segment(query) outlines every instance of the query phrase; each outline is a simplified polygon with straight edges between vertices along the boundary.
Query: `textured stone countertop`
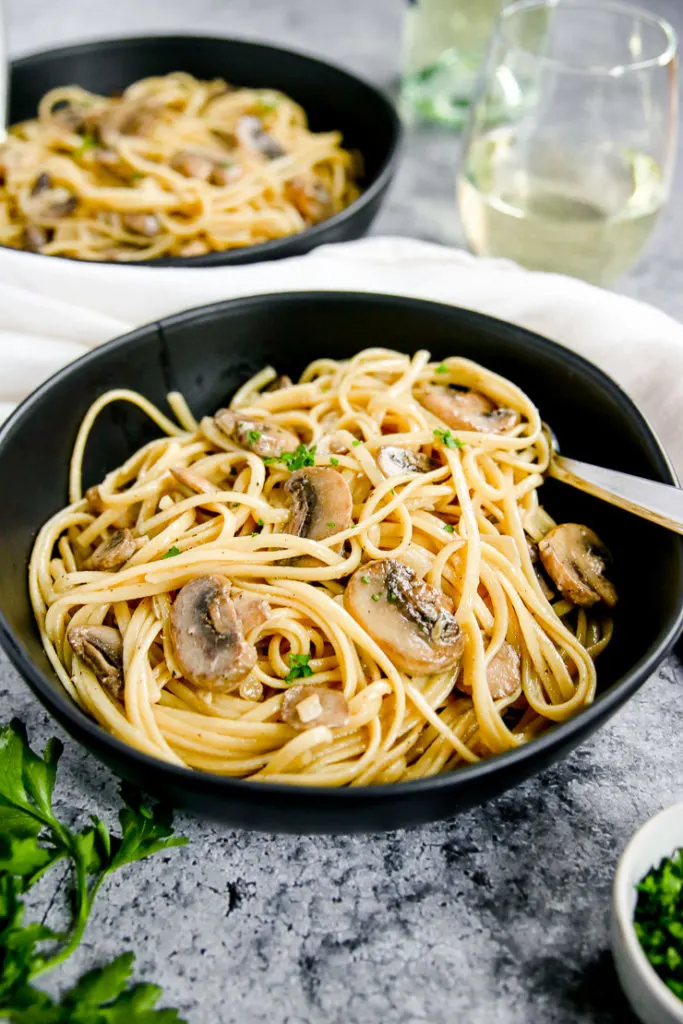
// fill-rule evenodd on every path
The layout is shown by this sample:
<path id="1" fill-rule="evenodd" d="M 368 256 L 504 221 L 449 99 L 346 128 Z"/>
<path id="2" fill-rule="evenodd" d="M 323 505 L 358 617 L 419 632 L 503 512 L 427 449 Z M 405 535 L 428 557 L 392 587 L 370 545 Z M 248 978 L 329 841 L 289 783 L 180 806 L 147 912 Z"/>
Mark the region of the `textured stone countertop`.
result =
<path id="1" fill-rule="evenodd" d="M 465 1020 L 470 1024 L 627 1024 L 632 1018 L 620 993 L 608 953 L 609 892 L 617 855 L 637 825 L 657 810 L 683 797 L 683 668 L 673 656 L 605 728 L 561 764 L 492 803 L 443 824 L 376 837 L 304 838 L 249 834 L 181 817 L 177 825 L 192 841 L 187 847 L 118 874 L 99 898 L 84 943 L 53 984 L 67 984 L 80 972 L 129 948 L 136 952 L 139 977 L 163 985 L 165 1005 L 178 1006 L 192 1024 L 428 1024 Z M 324 55 L 388 86 L 396 76 L 402 6 L 400 0 L 118 0 L 108 5 L 90 0 L 7 0 L 11 52 L 18 53 L 100 35 L 186 30 L 262 38 Z M 459 140 L 423 129 L 410 135 L 400 174 L 375 230 L 462 243 L 452 192 Z M 683 166 L 679 166 L 676 189 L 645 258 L 618 288 L 683 320 L 681 240 L 683 233 Z M 69 820 L 93 812 L 113 814 L 116 784 L 105 769 L 67 738 L 57 795 L 60 809 Z M 25 720 L 36 744 L 58 731 L 4 658 L 0 666 L 0 691 L 7 720 L 13 712 Z M 59 916 L 61 893 L 46 883 L 35 896 L 49 924 Z M 683 8 L 678 0 L 649 0 L 649 4 L 683 30 Z"/>

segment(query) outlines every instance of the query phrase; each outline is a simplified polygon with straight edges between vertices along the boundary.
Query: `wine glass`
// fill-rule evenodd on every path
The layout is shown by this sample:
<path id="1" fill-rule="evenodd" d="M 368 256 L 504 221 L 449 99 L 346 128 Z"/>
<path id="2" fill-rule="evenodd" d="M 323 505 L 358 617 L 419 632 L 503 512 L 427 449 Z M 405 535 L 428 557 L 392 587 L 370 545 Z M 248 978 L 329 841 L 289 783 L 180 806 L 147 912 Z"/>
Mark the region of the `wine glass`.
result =
<path id="1" fill-rule="evenodd" d="M 529 268 L 569 274 L 603 286 L 612 282 L 636 262 L 668 197 L 675 151 L 677 87 L 676 38 L 670 25 L 654 15 L 610 0 L 521 0 L 502 10 L 482 72 L 465 139 L 464 155 L 457 186 L 460 216 L 470 247 L 479 254 L 507 257 Z"/>

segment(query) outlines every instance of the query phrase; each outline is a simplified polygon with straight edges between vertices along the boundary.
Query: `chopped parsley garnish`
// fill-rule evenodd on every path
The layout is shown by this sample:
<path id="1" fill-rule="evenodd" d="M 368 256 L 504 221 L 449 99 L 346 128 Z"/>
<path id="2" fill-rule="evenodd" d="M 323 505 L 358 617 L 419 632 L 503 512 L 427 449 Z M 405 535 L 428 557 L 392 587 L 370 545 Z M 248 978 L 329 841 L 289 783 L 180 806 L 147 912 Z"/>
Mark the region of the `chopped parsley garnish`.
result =
<path id="1" fill-rule="evenodd" d="M 448 523 L 444 523 L 443 528 L 446 532 L 450 533 L 454 533 L 454 527 L 453 525 Z"/>
<path id="2" fill-rule="evenodd" d="M 369 584 L 370 580 L 369 576 L 365 575 L 361 576 L 361 579 L 364 584 Z"/>
<path id="3" fill-rule="evenodd" d="M 259 97 L 259 106 L 261 110 L 266 111 L 270 111 L 275 110 L 279 106 L 279 102 L 277 99 L 269 97 Z"/>
<path id="4" fill-rule="evenodd" d="M 83 137 L 80 147 L 72 154 L 77 157 L 90 150 L 97 147 L 98 141 L 95 135 L 88 133 Z"/>
<path id="5" fill-rule="evenodd" d="M 394 488 L 391 488 L 390 490 L 390 494 L 395 496 L 396 492 Z"/>
<path id="6" fill-rule="evenodd" d="M 372 601 L 376 602 L 380 600 L 383 595 L 383 592 L 378 592 L 371 595 L 371 597 Z"/>
<path id="7" fill-rule="evenodd" d="M 253 430 L 249 430 L 247 434 L 248 444 L 255 444 L 262 436 L 261 432 Z"/>
<path id="8" fill-rule="evenodd" d="M 131 183 L 136 182 L 141 180 L 146 176 L 140 172 L 136 172 L 131 175 L 129 182 Z"/>
<path id="9" fill-rule="evenodd" d="M 442 363 L 436 368 L 435 372 L 441 374 L 447 373 L 449 370 L 448 366 L 444 363 Z"/>
<path id="10" fill-rule="evenodd" d="M 670 858 L 665 858 L 643 878 L 637 887 L 637 900 L 634 917 L 634 931 L 648 959 L 657 973 L 668 987 L 679 999 L 683 1000 L 683 848 L 679 848 Z"/>
<path id="11" fill-rule="evenodd" d="M 262 527 L 264 526 L 264 522 L 263 519 L 259 518 L 256 521 L 258 526 Z"/>
<path id="12" fill-rule="evenodd" d="M 361 444 L 361 441 L 357 439 L 354 439 L 352 442 L 352 446 L 357 446 Z"/>
<path id="13" fill-rule="evenodd" d="M 339 464 L 339 459 L 338 459 L 334 457 L 330 457 L 330 464 L 334 467 L 338 466 Z"/>
<path id="14" fill-rule="evenodd" d="M 463 447 L 463 443 L 458 439 L 454 437 L 449 429 L 445 430 L 435 429 L 433 432 L 435 437 L 449 449 L 455 449 Z"/>
<path id="15" fill-rule="evenodd" d="M 302 443 L 298 445 L 297 449 L 293 452 L 284 452 L 275 457 L 267 457 L 263 459 L 264 463 L 269 464 L 277 462 L 282 462 L 292 472 L 308 466 L 314 466 L 317 446 L 313 445 L 309 448 Z"/>
<path id="16" fill-rule="evenodd" d="M 290 670 L 285 678 L 285 682 L 292 682 L 297 679 L 309 677 L 313 675 L 313 671 L 309 665 L 310 654 L 297 654 L 289 653 L 289 662 Z"/>
<path id="17" fill-rule="evenodd" d="M 178 547 L 174 545 L 164 554 L 162 556 L 163 559 L 179 555 L 180 551 Z"/>
<path id="18" fill-rule="evenodd" d="M 389 602 L 394 603 L 398 601 L 398 596 L 394 591 L 390 591 L 388 594 L 388 598 Z"/>
<path id="19" fill-rule="evenodd" d="M 336 527 L 336 523 L 332 522 L 328 522 L 327 525 L 327 527 L 331 529 L 335 529 Z"/>

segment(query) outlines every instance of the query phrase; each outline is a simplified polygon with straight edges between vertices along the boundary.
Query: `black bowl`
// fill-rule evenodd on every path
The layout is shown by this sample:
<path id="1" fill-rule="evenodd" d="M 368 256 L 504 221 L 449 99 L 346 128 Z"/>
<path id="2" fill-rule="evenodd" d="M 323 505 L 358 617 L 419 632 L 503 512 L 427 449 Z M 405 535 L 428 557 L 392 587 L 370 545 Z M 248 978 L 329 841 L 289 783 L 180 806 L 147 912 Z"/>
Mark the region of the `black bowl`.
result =
<path id="1" fill-rule="evenodd" d="M 278 89 L 297 101 L 307 113 L 312 131 L 340 130 L 344 147 L 362 153 L 364 168 L 360 197 L 341 213 L 299 234 L 240 249 L 184 258 L 178 257 L 146 261 L 149 265 L 194 267 L 242 264 L 304 254 L 318 245 L 355 239 L 366 233 L 379 208 L 396 169 L 401 133 L 400 122 L 392 105 L 379 90 L 346 71 L 307 55 L 244 40 L 187 36 L 151 36 L 89 42 L 34 54 L 12 62 L 10 72 L 9 124 L 35 117 L 40 98 L 53 87 L 75 84 L 105 96 L 120 91 L 141 78 L 183 70 L 205 80 L 220 76 L 237 85 Z"/>
<path id="2" fill-rule="evenodd" d="M 379 342 L 408 353 L 425 346 L 438 359 L 454 354 L 470 357 L 517 382 L 530 394 L 570 455 L 665 482 L 676 483 L 671 467 L 652 430 L 629 398 L 600 370 L 572 352 L 521 328 L 461 309 L 398 297 L 335 292 L 259 296 L 212 305 L 172 316 L 106 344 L 62 370 L 27 399 L 0 431 L 0 480 L 6 481 L 0 513 L 0 643 L 40 700 L 68 732 L 120 775 L 177 805 L 245 827 L 285 831 L 371 831 L 412 825 L 451 815 L 507 789 L 564 755 L 605 721 L 651 674 L 676 639 L 683 621 L 683 543 L 680 537 L 552 480 L 544 486 L 546 507 L 560 520 L 590 523 L 613 548 L 619 592 L 614 640 L 599 661 L 600 694 L 594 705 L 520 749 L 450 773 L 417 782 L 337 790 L 246 782 L 177 768 L 146 756 L 111 737 L 73 704 L 57 681 L 41 646 L 27 594 L 26 566 L 37 530 L 66 500 L 69 457 L 81 418 L 94 399 L 108 388 L 133 387 L 164 408 L 168 390 L 182 390 L 196 415 L 215 411 L 253 373 L 268 363 L 295 377 L 310 360 L 326 355 L 342 359 Z M 90 438 L 85 467 L 85 485 L 96 482 L 159 432 L 136 408 L 120 404 L 103 411 Z"/>

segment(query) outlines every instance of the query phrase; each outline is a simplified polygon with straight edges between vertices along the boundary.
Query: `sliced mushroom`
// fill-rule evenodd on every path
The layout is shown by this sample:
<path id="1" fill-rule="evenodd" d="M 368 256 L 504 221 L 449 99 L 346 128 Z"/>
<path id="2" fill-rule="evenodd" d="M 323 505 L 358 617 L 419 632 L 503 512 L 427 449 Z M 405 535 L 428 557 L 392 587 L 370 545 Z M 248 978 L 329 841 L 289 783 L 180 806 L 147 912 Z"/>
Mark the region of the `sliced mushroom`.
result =
<path id="1" fill-rule="evenodd" d="M 299 437 L 291 431 L 271 422 L 244 417 L 229 410 L 223 409 L 217 412 L 214 419 L 218 428 L 233 441 L 263 458 L 277 457 L 286 451 L 295 451 L 299 443 Z"/>
<path id="2" fill-rule="evenodd" d="M 172 467 L 171 472 L 178 482 L 197 493 L 214 493 L 216 489 L 205 477 L 189 467 Z"/>
<path id="3" fill-rule="evenodd" d="M 280 375 L 263 388 L 264 393 L 267 392 L 272 392 L 291 387 L 293 383 L 292 379 L 286 375 Z"/>
<path id="4" fill-rule="evenodd" d="M 107 626 L 71 626 L 67 632 L 67 639 L 73 651 L 94 673 L 103 686 L 117 699 L 121 696 L 123 685 L 122 669 L 123 661 L 123 644 L 121 635 L 117 629 Z"/>
<path id="5" fill-rule="evenodd" d="M 310 223 L 315 224 L 331 216 L 334 211 L 330 194 L 326 186 L 319 181 L 311 181 L 301 176 L 297 176 L 287 183 L 284 190 L 286 199 L 291 202 L 306 220 Z"/>
<path id="6" fill-rule="evenodd" d="M 399 669 L 411 675 L 428 675 L 456 667 L 460 662 L 464 648 L 464 636 L 455 619 L 453 605 L 448 597 L 420 579 L 412 569 L 397 560 L 387 559 L 366 564 L 357 570 L 351 578 L 345 592 L 344 604 L 347 610 L 367 631 Z"/>
<path id="7" fill-rule="evenodd" d="M 214 168 L 214 162 L 210 157 L 205 154 L 190 150 L 183 150 L 175 153 L 170 162 L 171 167 L 179 173 L 187 177 L 208 181 Z"/>
<path id="8" fill-rule="evenodd" d="M 293 472 L 284 487 L 291 500 L 290 517 L 286 526 L 285 532 L 301 537 L 319 541 L 349 528 L 352 522 L 352 497 L 349 487 L 342 475 L 335 469 L 328 467 L 310 467 Z"/>
<path id="9" fill-rule="evenodd" d="M 86 115 L 89 109 L 83 104 L 75 103 L 66 99 L 62 99 L 54 102 L 50 109 L 50 114 L 53 121 L 60 127 L 70 132 L 77 133 L 82 131 L 86 124 Z"/>
<path id="10" fill-rule="evenodd" d="M 48 235 L 45 229 L 33 224 L 28 224 L 24 230 L 23 235 L 23 245 L 24 249 L 34 252 L 39 252 L 48 240 Z"/>
<path id="11" fill-rule="evenodd" d="M 159 108 L 152 104 L 124 102 L 110 105 L 98 116 L 96 124 L 92 124 L 105 147 L 116 150 L 119 135 L 130 135 L 142 137 L 149 137 L 157 124 Z"/>
<path id="12" fill-rule="evenodd" d="M 186 679 L 199 686 L 220 691 L 234 690 L 256 665 L 257 655 L 256 648 L 245 640 L 243 629 L 234 604 L 230 597 L 230 581 L 221 575 L 207 575 L 196 578 L 181 588 L 173 604 L 171 612 L 171 635 L 177 663 Z"/>
<path id="13" fill-rule="evenodd" d="M 518 415 L 514 410 L 499 407 L 485 395 L 475 390 L 456 386 L 451 387 L 428 384 L 417 394 L 419 401 L 451 428 L 490 433 L 502 433 L 513 428 L 519 421 Z"/>
<path id="14" fill-rule="evenodd" d="M 388 445 L 380 447 L 377 460 L 380 470 L 388 477 L 413 472 L 426 473 L 435 466 L 427 455 L 397 446 Z"/>
<path id="15" fill-rule="evenodd" d="M 28 206 L 31 218 L 37 221 L 47 219 L 62 218 L 74 212 L 78 205 L 78 199 L 67 188 L 60 186 L 54 187 L 39 180 L 44 176 L 40 175 L 34 184 Z"/>
<path id="16" fill-rule="evenodd" d="M 47 172 L 43 172 L 37 176 L 31 189 L 30 193 L 31 199 L 43 192 L 52 187 L 52 180 Z"/>
<path id="17" fill-rule="evenodd" d="M 545 571 L 540 563 L 540 559 L 538 545 L 527 537 L 526 539 L 532 564 L 537 578 L 539 582 L 544 596 L 550 602 L 554 596 L 554 592 L 550 585 Z"/>
<path id="18" fill-rule="evenodd" d="M 285 148 L 274 137 L 267 133 L 260 118 L 253 115 L 243 115 L 238 119 L 235 131 L 236 140 L 246 149 L 260 153 L 269 160 L 275 159 L 286 154 Z"/>
<path id="19" fill-rule="evenodd" d="M 323 725 L 332 728 L 341 727 L 347 724 L 349 719 L 349 709 L 346 699 L 341 692 L 322 685 L 316 686 L 297 684 L 290 687 L 285 694 L 280 709 L 281 720 L 300 731 Z"/>
<path id="20" fill-rule="evenodd" d="M 147 214 L 140 213 L 136 214 L 125 214 L 122 218 L 123 227 L 134 233 L 148 237 L 152 237 L 159 233 L 161 226 L 157 217 L 152 214 Z"/>
<path id="21" fill-rule="evenodd" d="M 545 569 L 563 596 L 574 605 L 589 606 L 601 601 L 611 608 L 616 604 L 617 594 L 614 585 L 604 576 L 611 559 L 607 549 L 598 536 L 586 526 L 573 523 L 567 523 L 554 527 L 538 544 L 541 561 Z"/>
<path id="22" fill-rule="evenodd" d="M 225 187 L 235 183 L 242 177 L 243 170 L 238 164 L 231 161 L 217 160 L 214 163 L 210 178 L 211 183 L 220 187 Z"/>
<path id="23" fill-rule="evenodd" d="M 232 598 L 236 614 L 245 635 L 258 627 L 268 620 L 272 611 L 270 604 L 264 599 L 244 591 L 237 591 Z"/>
<path id="24" fill-rule="evenodd" d="M 521 686 L 521 659 L 518 651 L 511 643 L 504 642 L 487 667 L 486 675 L 490 694 L 493 699 L 497 700 L 513 696 Z M 457 685 L 463 692 L 471 693 L 471 686 L 459 679 Z"/>
<path id="25" fill-rule="evenodd" d="M 124 528 L 115 531 L 106 541 L 102 542 L 92 555 L 91 562 L 93 569 L 107 571 L 116 571 L 132 556 L 137 549 L 137 543 L 130 529 Z"/>

